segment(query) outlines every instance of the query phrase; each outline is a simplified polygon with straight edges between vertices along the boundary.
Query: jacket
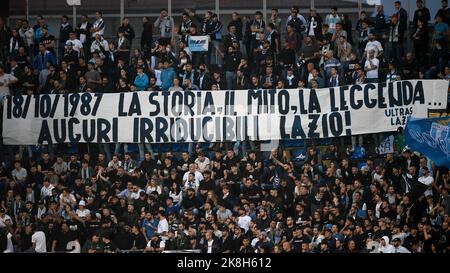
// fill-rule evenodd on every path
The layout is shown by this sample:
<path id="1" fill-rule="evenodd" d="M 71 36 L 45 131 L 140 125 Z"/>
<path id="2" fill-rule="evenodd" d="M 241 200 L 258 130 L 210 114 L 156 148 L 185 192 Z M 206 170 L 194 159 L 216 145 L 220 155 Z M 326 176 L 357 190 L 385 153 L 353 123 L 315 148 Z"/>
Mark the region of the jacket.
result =
<path id="1" fill-rule="evenodd" d="M 154 27 L 159 29 L 158 31 L 162 38 L 170 38 L 172 37 L 172 33 L 174 26 L 174 21 L 172 17 L 168 16 L 169 17 L 163 18 L 158 17 L 154 24 Z"/>
<path id="2" fill-rule="evenodd" d="M 134 83 L 136 86 L 138 91 L 146 90 L 149 84 L 149 80 L 148 76 L 144 73 L 141 75 L 138 74 L 135 78 Z"/>
<path id="3" fill-rule="evenodd" d="M 173 68 L 174 67 L 171 67 L 167 69 L 163 69 L 161 73 L 161 82 L 162 80 L 161 88 L 162 90 L 167 91 L 173 84 L 173 80 L 175 77 L 175 72 Z"/>
<path id="4" fill-rule="evenodd" d="M 212 238 L 213 241 L 211 249 L 211 253 L 219 253 L 221 249 L 219 240 L 216 238 Z M 204 242 L 202 246 L 201 251 L 203 253 L 208 253 L 208 243 L 205 239 Z"/>
<path id="5" fill-rule="evenodd" d="M 56 65 L 57 64 L 57 60 L 54 55 L 54 54 L 49 51 L 45 51 L 42 55 L 42 53 L 40 53 L 36 55 L 33 63 L 33 67 L 34 69 L 38 69 L 40 71 L 44 70 L 46 68 L 46 64 L 49 62 Z"/>
<path id="6" fill-rule="evenodd" d="M 381 253 L 394 253 L 395 249 L 393 245 L 389 244 L 390 241 L 388 236 L 383 236 L 382 239 L 384 239 L 385 243 L 385 246 L 382 246 L 381 242 L 379 245 L 378 251 Z"/>

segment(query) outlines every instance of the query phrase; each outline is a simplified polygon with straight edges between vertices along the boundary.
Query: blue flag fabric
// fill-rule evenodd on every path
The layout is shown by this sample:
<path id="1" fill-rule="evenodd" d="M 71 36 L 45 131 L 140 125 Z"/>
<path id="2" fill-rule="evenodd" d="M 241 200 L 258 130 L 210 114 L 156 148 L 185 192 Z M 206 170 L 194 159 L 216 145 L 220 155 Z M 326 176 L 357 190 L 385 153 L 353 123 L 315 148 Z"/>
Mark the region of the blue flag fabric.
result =
<path id="1" fill-rule="evenodd" d="M 405 130 L 405 143 L 411 150 L 419 152 L 423 154 L 435 162 L 436 165 L 442 167 L 450 167 L 450 117 L 443 117 L 439 118 L 429 118 L 423 119 L 409 118 Z"/>

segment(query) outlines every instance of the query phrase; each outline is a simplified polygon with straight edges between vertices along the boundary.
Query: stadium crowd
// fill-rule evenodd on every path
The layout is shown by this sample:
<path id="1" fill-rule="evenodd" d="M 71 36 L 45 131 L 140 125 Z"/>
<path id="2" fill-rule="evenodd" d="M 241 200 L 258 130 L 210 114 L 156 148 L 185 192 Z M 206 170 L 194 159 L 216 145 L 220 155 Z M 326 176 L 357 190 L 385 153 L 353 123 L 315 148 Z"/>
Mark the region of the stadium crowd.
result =
<path id="1" fill-rule="evenodd" d="M 208 253 L 223 252 L 249 253 L 288 252 L 341 253 L 372 252 L 395 253 L 419 253 L 450 252 L 449 210 L 450 206 L 448 166 L 436 166 L 428 159 L 405 147 L 400 129 L 396 134 L 395 151 L 386 155 L 378 154 L 379 136 L 368 135 L 339 140 L 309 140 L 304 143 L 304 153 L 298 156 L 282 142 L 270 152 L 261 152 L 257 142 L 248 143 L 252 149 L 247 152 L 246 143 L 227 143 L 197 144 L 174 151 L 177 144 L 140 144 L 134 152 L 129 144 L 90 144 L 42 146 L 1 146 L 0 187 L 0 252 L 65 252 L 71 250 L 90 253 L 94 252 L 192 250 Z M 233 13 L 230 23 L 225 28 L 215 13 L 209 11 L 202 15 L 186 8 L 179 23 L 163 9 L 158 18 L 144 17 L 140 45 L 133 28 L 125 16 L 114 40 L 103 36 L 107 25 L 98 10 L 93 19 L 84 14 L 77 26 L 70 25 L 68 16 L 62 16 L 58 40 L 41 15 L 33 26 L 26 20 L 18 20 L 16 26 L 8 26 L 0 19 L 0 102 L 7 96 L 21 94 L 57 94 L 77 92 L 122 92 L 192 90 L 315 88 L 410 79 L 448 79 L 450 75 L 448 39 L 450 16 L 447 0 L 442 0 L 442 7 L 433 18 L 421 0 L 417 0 L 417 8 L 410 22 L 400 2 L 395 3 L 396 13 L 388 15 L 378 5 L 376 17 L 371 17 L 363 11 L 354 27 L 348 16 L 334 7 L 324 17 L 311 8 L 309 14 L 300 15 L 298 7 L 291 7 L 289 18 L 282 18 L 275 7 L 266 23 L 258 10 L 252 18 Z M 208 35 L 210 42 L 208 52 L 190 52 L 188 44 L 189 36 Z M 366 150 L 363 156 L 355 157 L 356 150 Z M 407 50 L 407 40 L 412 41 L 412 50 Z"/>

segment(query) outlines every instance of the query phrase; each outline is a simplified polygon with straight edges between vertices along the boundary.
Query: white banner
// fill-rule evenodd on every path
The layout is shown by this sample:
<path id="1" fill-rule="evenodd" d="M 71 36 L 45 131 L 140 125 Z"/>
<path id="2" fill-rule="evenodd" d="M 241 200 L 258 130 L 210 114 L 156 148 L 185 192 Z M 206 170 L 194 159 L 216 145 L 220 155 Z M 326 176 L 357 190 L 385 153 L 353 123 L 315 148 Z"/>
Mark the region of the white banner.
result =
<path id="1" fill-rule="evenodd" d="M 18 145 L 76 142 L 105 143 L 135 143 L 144 142 L 157 143 L 226 141 L 324 138 L 393 131 L 405 126 L 408 117 L 426 118 L 429 109 L 446 109 L 448 81 L 442 80 L 413 80 L 388 83 L 356 85 L 314 90 L 306 89 L 275 90 L 195 91 L 114 93 L 110 94 L 76 93 L 56 95 L 21 96 L 10 97 L 5 100 L 3 107 L 3 139 L 5 144 Z"/>
<path id="2" fill-rule="evenodd" d="M 208 51 L 209 41 L 209 36 L 189 36 L 188 41 L 188 46 L 191 52 L 203 52 Z"/>

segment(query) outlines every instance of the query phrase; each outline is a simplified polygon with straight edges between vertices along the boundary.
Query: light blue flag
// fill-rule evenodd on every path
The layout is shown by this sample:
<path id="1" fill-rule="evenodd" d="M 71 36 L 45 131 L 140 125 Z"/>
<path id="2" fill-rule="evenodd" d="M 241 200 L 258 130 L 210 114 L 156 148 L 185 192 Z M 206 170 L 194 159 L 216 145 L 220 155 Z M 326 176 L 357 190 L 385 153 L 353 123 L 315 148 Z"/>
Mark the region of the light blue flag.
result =
<path id="1" fill-rule="evenodd" d="M 442 167 L 450 167 L 450 117 L 442 117 L 440 118 L 427 118 L 423 119 L 409 118 L 404 132 L 405 134 L 405 143 L 411 150 L 419 152 L 423 154 L 435 162 L 436 165 Z"/>

